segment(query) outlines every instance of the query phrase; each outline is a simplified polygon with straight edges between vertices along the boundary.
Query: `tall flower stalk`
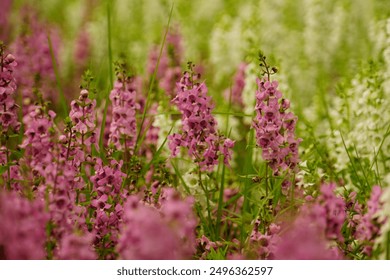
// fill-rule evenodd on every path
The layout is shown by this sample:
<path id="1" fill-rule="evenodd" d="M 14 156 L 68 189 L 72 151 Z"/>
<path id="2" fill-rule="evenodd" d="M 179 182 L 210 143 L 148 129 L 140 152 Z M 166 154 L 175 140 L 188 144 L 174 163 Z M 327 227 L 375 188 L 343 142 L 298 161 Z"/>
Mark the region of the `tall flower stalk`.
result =
<path id="1" fill-rule="evenodd" d="M 200 83 L 200 75 L 193 72 L 193 64 L 189 62 L 189 71 L 185 72 L 179 83 L 177 83 L 177 95 L 172 101 L 178 108 L 182 115 L 182 129 L 180 133 L 175 133 L 168 136 L 169 146 L 172 156 L 176 156 L 179 152 L 179 147 L 184 147 L 188 149 L 188 154 L 198 165 L 202 171 L 212 171 L 218 163 L 219 155 L 223 155 L 224 159 L 224 164 L 229 165 L 232 149 L 234 145 L 234 141 L 219 134 L 217 130 L 217 123 L 212 113 L 214 106 L 211 102 L 211 97 L 207 95 L 208 90 L 204 82 Z"/>
<path id="2" fill-rule="evenodd" d="M 136 113 L 140 106 L 136 102 L 136 90 L 135 77 L 127 73 L 124 64 L 117 64 L 117 79 L 110 94 L 110 98 L 112 105 L 112 120 L 110 126 L 110 131 L 108 143 L 114 146 L 117 150 L 122 151 L 126 154 L 133 154 L 137 134 Z"/>
<path id="3" fill-rule="evenodd" d="M 262 150 L 262 156 L 272 170 L 274 176 L 285 175 L 285 179 L 282 186 L 285 193 L 291 184 L 291 175 L 297 171 L 299 162 L 298 147 L 301 139 L 295 137 L 295 129 L 297 118 L 292 112 L 287 112 L 290 107 L 290 103 L 288 99 L 283 98 L 282 94 L 278 89 L 278 81 L 271 81 L 271 75 L 276 73 L 277 69 L 268 65 L 266 61 L 266 57 L 261 53 L 259 57 L 261 67 L 263 71 L 264 78 L 257 79 L 258 90 L 256 92 L 256 116 L 253 122 L 253 126 L 256 132 L 256 143 Z"/>
<path id="4" fill-rule="evenodd" d="M 6 54 L 5 49 L 5 45 L 0 41 L 0 161 L 1 165 L 7 166 L 6 178 L 8 189 L 11 189 L 11 171 L 10 152 L 8 144 L 11 135 L 18 132 L 20 127 L 20 123 L 17 117 L 17 110 L 19 106 L 15 102 L 15 94 L 17 86 L 15 77 L 14 76 L 14 69 L 17 65 L 15 58 L 12 54 Z"/>

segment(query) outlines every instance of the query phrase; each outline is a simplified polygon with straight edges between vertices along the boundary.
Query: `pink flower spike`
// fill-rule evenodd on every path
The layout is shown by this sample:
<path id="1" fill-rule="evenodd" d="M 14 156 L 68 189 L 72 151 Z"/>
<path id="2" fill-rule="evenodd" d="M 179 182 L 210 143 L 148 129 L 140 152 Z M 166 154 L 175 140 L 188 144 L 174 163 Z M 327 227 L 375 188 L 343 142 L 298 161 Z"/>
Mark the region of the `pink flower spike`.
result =
<path id="1" fill-rule="evenodd" d="M 211 113 L 214 106 L 211 102 L 211 98 L 207 94 L 208 89 L 204 83 L 198 83 L 200 76 L 194 73 L 185 72 L 179 83 L 177 83 L 177 95 L 172 100 L 176 105 L 182 114 L 182 131 L 168 136 L 168 145 L 171 151 L 171 156 L 176 156 L 179 151 L 179 147 L 183 147 L 188 148 L 188 153 L 198 164 L 201 170 L 211 172 L 218 163 L 218 159 L 221 154 L 224 158 L 224 164 L 228 165 L 231 158 L 231 152 L 234 145 L 233 141 L 222 136 L 217 133 L 217 122 Z"/>

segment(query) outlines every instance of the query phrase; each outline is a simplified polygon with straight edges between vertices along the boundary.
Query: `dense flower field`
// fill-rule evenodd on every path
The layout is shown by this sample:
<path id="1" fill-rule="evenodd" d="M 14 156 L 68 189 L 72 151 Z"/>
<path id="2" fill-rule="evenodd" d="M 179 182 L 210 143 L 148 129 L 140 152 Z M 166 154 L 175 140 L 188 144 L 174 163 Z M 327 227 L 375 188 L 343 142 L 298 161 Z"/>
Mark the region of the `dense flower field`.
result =
<path id="1" fill-rule="evenodd" d="M 341 0 L 205 1 L 103 0 L 42 1 L 0 0 L 0 259 L 381 259 L 390 259 L 390 8 L 386 0 Z"/>

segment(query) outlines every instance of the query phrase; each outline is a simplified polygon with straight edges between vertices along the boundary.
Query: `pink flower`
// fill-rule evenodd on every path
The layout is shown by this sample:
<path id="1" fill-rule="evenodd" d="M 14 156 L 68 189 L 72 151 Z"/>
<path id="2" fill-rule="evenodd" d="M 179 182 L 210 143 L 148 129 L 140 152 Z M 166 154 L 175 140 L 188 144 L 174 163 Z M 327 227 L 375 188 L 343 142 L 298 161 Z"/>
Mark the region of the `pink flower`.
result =
<path id="1" fill-rule="evenodd" d="M 65 149 L 63 156 L 68 160 L 72 159 L 72 163 L 75 168 L 79 169 L 82 163 L 87 161 L 87 159 L 91 157 L 92 149 L 92 145 L 94 145 L 97 151 L 99 148 L 97 144 L 96 127 L 96 117 L 95 115 L 96 99 L 91 100 L 88 96 L 90 92 L 86 89 L 82 89 L 80 92 L 79 98 L 72 101 L 69 116 L 72 122 L 70 127 L 66 130 L 69 135 L 65 136 L 66 142 L 64 147 Z"/>
<path id="2" fill-rule="evenodd" d="M 118 245 L 118 251 L 122 259 L 189 259 L 195 252 L 195 232 L 196 222 L 192 212 L 192 199 L 181 200 L 179 195 L 173 190 L 167 188 L 162 196 L 161 209 L 143 204 L 136 196 L 129 197 L 125 205 L 124 217 L 123 218 L 124 222 L 121 228 L 121 233 Z"/>
<path id="3" fill-rule="evenodd" d="M 293 223 L 281 230 L 286 233 L 280 236 L 280 241 L 276 244 L 275 255 L 275 259 L 341 259 L 342 255 L 340 251 L 337 247 L 331 247 L 332 243 L 342 244 L 344 240 L 342 233 L 342 229 L 346 220 L 346 205 L 343 199 L 335 195 L 334 192 L 336 185 L 332 183 L 321 185 L 321 193 L 316 200 L 310 199 L 307 204 L 303 205 L 300 209 L 299 215 Z"/>
<path id="4" fill-rule="evenodd" d="M 51 173 L 51 170 L 46 170 L 47 167 L 52 164 L 53 158 L 53 146 L 54 148 L 53 138 L 49 130 L 52 128 L 54 119 L 56 114 L 52 111 L 45 113 L 43 108 L 40 106 L 31 106 L 31 112 L 25 116 L 23 120 L 25 127 L 24 139 L 20 147 L 25 149 L 26 161 L 29 167 L 38 172 L 41 176 L 45 177 Z"/>
<path id="5" fill-rule="evenodd" d="M 74 48 L 74 59 L 76 63 L 77 67 L 84 66 L 86 66 L 87 61 L 91 53 L 91 44 L 89 34 L 85 29 L 81 29 L 77 35 Z"/>
<path id="6" fill-rule="evenodd" d="M 49 218 L 48 214 L 44 210 L 44 201 L 40 200 L 30 201 L 20 196 L 14 192 L 8 193 L 4 192 L 0 194 L 0 221 L 1 219 L 0 232 L 0 256 L 1 259 L 17 260 L 31 260 L 44 259 L 46 255 L 45 249 L 46 235 L 46 224 Z"/>
<path id="7" fill-rule="evenodd" d="M 94 251 L 92 246 L 93 242 L 93 238 L 92 234 L 88 233 L 81 235 L 72 233 L 64 236 L 60 243 L 57 257 L 62 260 L 96 260 L 97 258 L 96 254 Z"/>
<path id="8" fill-rule="evenodd" d="M 7 133 L 9 129 L 11 132 L 16 132 L 20 129 L 20 124 L 17 118 L 17 112 L 18 106 L 15 102 L 15 95 L 17 86 L 16 84 L 16 80 L 14 76 L 14 70 L 17 65 L 15 58 L 12 54 L 5 54 L 5 46 L 1 44 L 0 47 L 0 134 Z"/>
<path id="9" fill-rule="evenodd" d="M 267 232 L 263 234 L 259 230 L 260 221 L 257 220 L 250 236 L 250 244 L 255 254 L 256 258 L 261 259 L 274 259 L 275 250 L 277 249 L 277 246 L 280 241 L 280 237 L 279 234 L 280 230 L 280 226 L 273 223 L 268 227 Z"/>
<path id="10" fill-rule="evenodd" d="M 313 224 L 304 217 L 299 217 L 291 227 L 284 234 L 280 236 L 280 240 L 275 247 L 275 251 L 274 258 L 281 260 L 334 260 L 341 259 L 341 254 L 337 250 L 330 248 L 321 228 L 317 224 Z"/>
<path id="11" fill-rule="evenodd" d="M 281 171 L 286 173 L 286 178 L 282 185 L 284 194 L 286 194 L 291 184 L 289 181 L 290 174 L 297 171 L 299 161 L 298 148 L 301 139 L 296 138 L 295 133 L 295 126 L 297 118 L 293 113 L 285 111 L 290 107 L 290 102 L 286 99 L 282 98 L 282 94 L 278 89 L 278 81 L 271 82 L 265 79 L 261 80 L 257 79 L 258 89 L 256 92 L 256 117 L 253 123 L 256 133 L 257 144 L 262 150 L 263 159 L 267 162 L 273 171 L 274 175 L 278 175 Z"/>
<path id="12" fill-rule="evenodd" d="M 1 25 L 0 34 L 0 41 L 7 41 L 8 36 L 9 34 L 9 30 L 10 28 L 8 20 L 9 20 L 11 14 L 11 10 L 13 2 L 12 0 L 2 0 L 2 7 L 0 10 L 0 27 Z"/>
<path id="13" fill-rule="evenodd" d="M 98 209 L 99 210 L 105 210 L 111 208 L 111 205 L 107 203 L 108 198 L 106 194 L 103 195 L 97 199 L 91 201 L 91 206 Z"/>
<path id="14" fill-rule="evenodd" d="M 345 221 L 346 217 L 346 208 L 345 201 L 341 197 L 337 197 L 334 192 L 336 185 L 332 183 L 330 184 L 323 184 L 321 187 L 321 193 L 319 197 L 318 196 L 318 201 L 322 206 L 325 212 L 326 221 L 326 225 L 325 234 L 327 238 L 331 240 L 333 239 L 342 242 L 345 240 L 341 233 L 342 227 Z"/>
<path id="15" fill-rule="evenodd" d="M 123 180 L 126 174 L 121 172 L 122 162 L 119 162 L 112 160 L 109 165 L 103 165 L 102 159 L 97 159 L 95 166 L 95 174 L 89 178 L 93 184 L 93 196 L 91 199 L 91 207 L 93 210 L 93 217 L 90 219 L 93 225 L 95 237 L 94 242 L 95 247 L 100 249 L 110 249 L 109 252 L 116 246 L 118 239 L 119 226 L 122 219 L 123 212 L 123 208 L 121 204 L 122 199 L 127 198 L 127 192 L 121 189 Z M 110 253 L 106 254 L 103 250 L 103 255 L 99 255 L 99 258 L 111 259 L 115 257 Z"/>
<path id="16" fill-rule="evenodd" d="M 377 213 L 381 208 L 383 204 L 380 199 L 382 192 L 381 188 L 378 186 L 373 186 L 370 198 L 367 203 L 367 208 L 365 209 L 365 213 L 361 210 L 358 214 L 353 216 L 353 222 L 356 226 L 356 231 L 355 235 L 358 240 L 363 244 L 363 251 L 366 255 L 371 256 L 372 250 L 374 244 L 375 238 L 379 236 L 381 227 L 385 221 L 378 218 Z"/>
<path id="17" fill-rule="evenodd" d="M 130 151 L 134 148 L 137 134 L 136 119 L 136 112 L 139 108 L 139 106 L 136 102 L 136 89 L 133 77 L 120 77 L 115 83 L 113 89 L 110 94 L 110 99 L 112 103 L 112 118 L 110 126 L 110 134 L 108 143 L 114 145 L 117 150 L 124 151 Z"/>
<path id="18" fill-rule="evenodd" d="M 24 26 L 25 31 L 16 39 L 11 47 L 18 58 L 19 70 L 15 73 L 23 99 L 23 114 L 26 114 L 30 111 L 29 107 L 37 100 L 34 94 L 34 88 L 40 89 L 44 98 L 51 98 L 53 102 L 57 101 L 54 95 L 56 92 L 56 82 L 50 47 L 48 41 L 48 33 L 50 36 L 54 57 L 58 59 L 58 55 L 60 48 L 60 39 L 57 31 L 46 27 L 49 25 L 39 21 L 36 10 L 31 6 L 27 6 L 22 9 L 21 16 L 24 20 Z"/>
<path id="19" fill-rule="evenodd" d="M 78 100 L 73 100 L 71 103 L 71 110 L 69 115 L 74 125 L 74 129 L 75 131 L 84 135 L 88 132 L 94 131 L 96 125 L 95 122 L 95 114 L 94 110 L 96 106 L 96 100 L 92 100 L 88 98 L 88 90 L 84 89 L 80 91 L 80 96 Z"/>
<path id="20" fill-rule="evenodd" d="M 224 156 L 224 162 L 227 166 L 231 157 L 231 152 L 234 145 L 233 141 L 222 136 L 217 133 L 217 123 L 211 112 L 214 107 L 211 103 L 211 99 L 207 94 L 207 86 L 203 83 L 198 83 L 199 76 L 189 72 L 185 72 L 179 83 L 177 83 L 177 96 L 172 100 L 182 113 L 182 129 L 181 133 L 175 133 L 168 136 L 168 145 L 171 151 L 172 156 L 177 156 L 180 147 L 184 147 L 188 149 L 188 153 L 198 164 L 202 170 L 212 171 L 214 166 L 218 164 L 218 159 L 221 154 Z"/>
<path id="21" fill-rule="evenodd" d="M 224 95 L 227 101 L 230 97 L 233 105 L 233 106 L 237 106 L 238 108 L 242 108 L 244 105 L 242 98 L 242 93 L 244 89 L 245 85 L 245 71 L 247 67 L 247 63 L 241 62 L 243 63 L 240 63 L 233 79 L 233 84 L 231 89 L 225 90 Z"/>
<path id="22" fill-rule="evenodd" d="M 183 50 L 182 49 L 182 38 L 177 30 L 170 30 L 167 35 L 166 42 L 160 59 L 156 77 L 159 87 L 165 91 L 170 97 L 174 97 L 176 82 L 181 76 L 181 67 Z M 152 75 L 156 67 L 159 55 L 159 48 L 155 47 L 152 50 L 149 55 L 147 70 L 149 75 Z"/>

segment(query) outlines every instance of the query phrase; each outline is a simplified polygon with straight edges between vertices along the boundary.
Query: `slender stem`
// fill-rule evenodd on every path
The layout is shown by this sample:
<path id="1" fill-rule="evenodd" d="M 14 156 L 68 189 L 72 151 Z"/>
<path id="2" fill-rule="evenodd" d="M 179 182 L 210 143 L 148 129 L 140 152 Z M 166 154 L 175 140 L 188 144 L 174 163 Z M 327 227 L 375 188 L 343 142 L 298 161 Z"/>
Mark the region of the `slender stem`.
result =
<path id="1" fill-rule="evenodd" d="M 112 51 L 111 36 L 112 38 L 111 29 L 111 0 L 108 0 L 107 3 L 107 43 L 108 53 L 109 75 L 109 88 L 105 97 L 104 111 L 103 114 L 102 122 L 100 130 L 99 146 L 100 150 L 100 155 L 104 162 L 106 159 L 103 147 L 104 141 L 104 133 L 106 125 L 106 121 L 109 103 L 110 102 L 109 95 L 110 97 L 110 92 L 113 87 L 113 74 L 112 63 L 113 65 Z"/>
<path id="2" fill-rule="evenodd" d="M 207 212 L 208 214 L 209 225 L 212 225 L 212 222 L 210 210 L 211 206 L 210 208 L 209 194 L 207 189 L 203 184 L 202 180 L 200 167 L 198 168 L 199 184 L 204 192 L 206 197 Z"/>
<path id="3" fill-rule="evenodd" d="M 7 174 L 8 178 L 7 181 L 7 186 L 8 190 L 11 190 L 11 175 L 10 171 L 9 156 L 9 150 L 6 144 L 6 156 L 7 170 Z"/>
<path id="4" fill-rule="evenodd" d="M 174 5 L 172 2 L 172 4 L 166 30 L 163 39 L 160 49 L 159 54 L 157 61 L 156 67 L 155 68 L 149 85 L 149 89 L 146 96 L 146 99 L 140 124 L 138 133 L 136 139 L 134 150 L 134 153 L 136 153 L 139 145 L 140 137 L 141 136 L 143 127 L 150 102 L 150 95 L 153 89 L 159 65 L 160 65 L 160 60 L 162 56 L 163 50 L 165 45 L 166 39 L 170 25 L 171 20 L 173 12 Z"/>
<path id="5" fill-rule="evenodd" d="M 216 226 L 217 231 L 216 233 L 219 237 L 220 233 L 221 222 L 223 203 L 224 190 L 225 182 L 225 172 L 226 166 L 222 162 L 222 170 L 221 179 L 220 177 L 221 182 L 219 196 L 217 214 L 217 228 Z M 228 108 L 228 112 L 229 112 L 231 108 L 232 94 L 232 88 L 230 85 L 229 99 Z M 229 125 L 229 115 L 226 115 L 226 122 L 225 135 L 229 137 L 228 135 Z"/>
<path id="6" fill-rule="evenodd" d="M 55 74 L 57 89 L 58 87 L 60 101 L 62 108 L 64 112 L 64 115 L 68 115 L 68 108 L 65 96 L 62 85 L 59 71 L 56 59 L 53 48 L 52 42 L 50 36 L 50 34 L 47 35 L 47 36 L 50 52 L 52 63 L 53 69 Z"/>
<path id="7" fill-rule="evenodd" d="M 217 216 L 216 227 L 216 235 L 219 236 L 220 232 L 221 221 L 223 205 L 224 188 L 225 174 L 225 165 L 223 165 L 222 168 L 221 184 L 220 188 L 218 204 Z"/>
<path id="8" fill-rule="evenodd" d="M 390 258 L 390 232 L 387 233 L 386 252 L 386 259 L 389 260 Z"/>
<path id="9" fill-rule="evenodd" d="M 295 174 L 294 172 L 293 177 L 291 188 L 291 201 L 292 205 L 295 205 L 295 187 L 296 181 Z"/>
<path id="10" fill-rule="evenodd" d="M 266 165 L 265 176 L 265 180 L 266 196 L 268 200 L 269 185 L 268 187 L 268 169 L 269 167 L 267 162 Z"/>
<path id="11" fill-rule="evenodd" d="M 254 131 L 252 128 L 249 132 L 247 149 L 246 154 L 244 161 L 244 167 L 243 171 L 245 175 L 245 178 L 243 192 L 243 196 L 244 200 L 241 212 L 241 231 L 240 240 L 243 245 L 246 239 L 247 239 L 248 233 L 245 227 L 246 222 L 247 222 L 246 218 L 246 214 L 251 212 L 250 197 L 249 199 L 250 193 L 250 187 L 251 181 L 249 175 L 253 170 L 253 157 L 254 137 Z"/>
<path id="12" fill-rule="evenodd" d="M 67 149 L 66 160 L 68 160 L 70 152 L 71 141 L 72 137 L 72 131 L 70 128 L 68 145 Z"/>
<path id="13" fill-rule="evenodd" d="M 112 47 L 111 36 L 112 38 L 111 29 L 111 0 L 107 1 L 107 33 L 108 39 L 107 37 L 108 49 L 109 67 L 110 80 L 109 78 L 111 89 L 113 86 L 113 69 L 112 60 L 113 62 L 112 53 Z"/>

